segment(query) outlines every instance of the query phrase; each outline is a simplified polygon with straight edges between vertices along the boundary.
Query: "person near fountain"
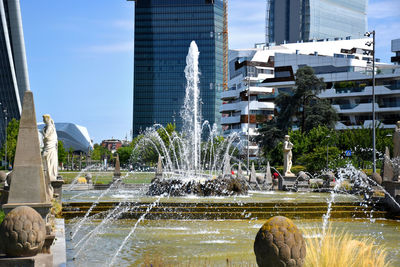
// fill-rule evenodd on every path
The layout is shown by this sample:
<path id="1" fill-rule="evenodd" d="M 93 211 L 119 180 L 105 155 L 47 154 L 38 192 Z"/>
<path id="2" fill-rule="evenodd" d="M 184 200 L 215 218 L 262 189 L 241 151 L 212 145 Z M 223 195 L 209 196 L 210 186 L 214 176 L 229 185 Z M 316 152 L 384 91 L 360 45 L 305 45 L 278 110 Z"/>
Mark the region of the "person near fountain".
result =
<path id="1" fill-rule="evenodd" d="M 49 196 L 53 197 L 53 189 L 50 182 L 57 180 L 58 166 L 58 140 L 55 126 L 54 122 L 48 114 L 44 114 L 43 117 L 43 122 L 46 124 L 42 131 L 44 148 L 43 149 L 42 154 L 44 162 L 47 187 L 48 192 Z"/>
<path id="2" fill-rule="evenodd" d="M 289 140 L 290 136 L 289 135 L 285 135 L 285 140 L 283 144 L 284 165 L 284 176 L 296 176 L 289 170 L 291 170 L 292 164 L 292 151 L 293 145 Z"/>
<path id="3" fill-rule="evenodd" d="M 393 135 L 393 142 L 394 146 L 393 151 L 393 158 L 395 158 L 400 157 L 400 121 L 397 121 L 395 131 Z"/>

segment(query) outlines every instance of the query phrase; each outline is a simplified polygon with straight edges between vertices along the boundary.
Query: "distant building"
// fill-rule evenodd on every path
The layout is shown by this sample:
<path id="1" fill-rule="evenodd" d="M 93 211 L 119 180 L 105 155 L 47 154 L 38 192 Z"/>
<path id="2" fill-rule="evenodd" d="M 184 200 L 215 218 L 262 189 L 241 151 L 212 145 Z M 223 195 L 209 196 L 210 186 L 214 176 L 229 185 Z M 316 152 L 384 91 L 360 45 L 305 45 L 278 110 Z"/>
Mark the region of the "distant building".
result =
<path id="1" fill-rule="evenodd" d="M 14 118 L 19 120 L 21 112 L 23 96 L 25 91 L 30 89 L 26 57 L 23 31 L 19 0 L 1 0 L 0 3 L 0 53 L 0 103 L 0 145 L 4 143 L 5 135 L 6 121 L 8 122 Z"/>
<path id="2" fill-rule="evenodd" d="M 270 51 L 259 49 L 248 49 L 244 50 L 229 50 L 229 80 L 228 84 L 229 90 L 221 93 L 222 104 L 220 108 L 222 130 L 225 137 L 234 133 L 238 134 L 240 141 L 237 145 L 240 149 L 239 150 L 242 157 L 247 156 L 247 147 L 249 150 L 249 155 L 252 159 L 258 155 L 258 145 L 252 140 L 257 134 L 258 126 L 267 121 L 272 119 L 274 111 L 273 94 L 273 88 L 269 87 L 261 87 L 259 83 L 266 79 L 274 77 L 274 70 L 273 61 L 274 51 Z M 249 134 L 250 143 L 246 142 Z"/>
<path id="3" fill-rule="evenodd" d="M 135 0 L 134 75 L 133 136 L 137 136 L 142 131 L 156 123 L 164 125 L 168 123 L 175 123 L 178 131 L 183 127 L 180 114 L 185 96 L 186 79 L 184 71 L 186 64 L 186 58 L 190 44 L 193 40 L 197 43 L 200 53 L 199 59 L 200 79 L 200 97 L 203 103 L 201 107 L 203 119 L 208 120 L 211 124 L 215 123 L 219 124 L 220 116 L 218 109 L 221 103 L 219 94 L 222 90 L 223 72 L 223 0 Z"/>
<path id="4" fill-rule="evenodd" d="M 391 41 L 391 50 L 394 54 L 395 52 L 395 56 L 391 57 L 391 62 L 393 62 L 395 64 L 400 65 L 400 39 L 396 39 Z"/>
<path id="5" fill-rule="evenodd" d="M 372 57 L 364 55 L 365 50 L 372 49 L 364 44 L 371 39 L 357 39 L 353 40 L 332 41 L 290 44 L 279 46 L 286 49 L 275 52 L 274 60 L 274 78 L 268 78 L 260 84 L 266 87 L 273 87 L 276 95 L 281 91 L 290 92 L 295 86 L 295 74 L 298 69 L 304 66 L 309 66 L 313 68 L 317 77 L 323 78 L 327 89 L 320 93 L 318 97 L 329 100 L 340 116 L 340 120 L 335 129 L 344 129 L 366 127 L 371 127 L 372 121 Z M 393 128 L 396 121 L 400 120 L 400 66 L 376 62 L 375 67 L 376 84 L 375 89 L 376 101 L 375 106 L 376 118 L 384 128 Z"/>
<path id="6" fill-rule="evenodd" d="M 335 127 L 339 130 L 352 128 L 371 127 L 372 117 L 372 56 L 364 55 L 365 50 L 371 50 L 365 43 L 372 40 L 365 38 L 361 39 L 284 44 L 275 46 L 256 45 L 254 49 L 230 50 L 229 59 L 229 90 L 221 93 L 222 104 L 220 110 L 222 115 L 221 122 L 224 137 L 236 133 L 240 138 L 240 142 L 236 143 L 242 157 L 247 155 L 247 148 L 251 157 L 257 157 L 258 149 L 257 143 L 253 141 L 258 134 L 257 129 L 266 121 L 270 120 L 278 112 L 273 101 L 282 92 L 291 93 L 295 85 L 295 74 L 298 69 L 304 66 L 309 66 L 313 68 L 317 76 L 324 79 L 327 89 L 318 96 L 321 98 L 328 99 L 339 114 L 340 120 Z M 400 120 L 400 66 L 376 62 L 376 85 L 375 90 L 377 102 L 375 108 L 377 116 L 383 127 L 392 128 L 396 121 Z M 249 147 L 247 142 L 248 135 L 250 140 Z M 250 102 L 248 97 L 250 91 Z"/>
<path id="7" fill-rule="evenodd" d="M 69 151 L 70 147 L 74 152 L 79 152 L 86 153 L 90 150 L 93 150 L 93 145 L 90 137 L 86 127 L 71 123 L 55 123 L 58 140 L 62 140 L 65 150 Z M 40 134 L 45 125 L 44 123 L 38 123 L 38 129 Z"/>
<path id="8" fill-rule="evenodd" d="M 345 1 L 329 0 L 266 0 L 266 43 L 273 43 L 277 44 L 301 42 L 302 41 L 334 39 L 359 38 L 363 36 L 367 29 L 367 0 L 349 0 Z"/>
<path id="9" fill-rule="evenodd" d="M 121 140 L 113 139 L 109 139 L 107 140 L 103 140 L 101 144 L 102 147 L 104 147 L 111 152 L 114 153 L 121 147 L 122 147 L 123 144 Z"/>

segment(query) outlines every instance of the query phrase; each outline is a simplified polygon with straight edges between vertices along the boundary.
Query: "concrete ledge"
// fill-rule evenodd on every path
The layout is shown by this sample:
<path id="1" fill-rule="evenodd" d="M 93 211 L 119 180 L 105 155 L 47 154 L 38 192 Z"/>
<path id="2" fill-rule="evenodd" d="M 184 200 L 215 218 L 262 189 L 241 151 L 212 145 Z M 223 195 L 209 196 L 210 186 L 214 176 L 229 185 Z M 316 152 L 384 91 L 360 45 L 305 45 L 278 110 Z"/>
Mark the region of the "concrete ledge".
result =
<path id="1" fill-rule="evenodd" d="M 65 267 L 67 262 L 66 255 L 66 247 L 65 234 L 65 230 L 64 219 L 55 219 L 55 228 L 54 232 L 56 239 L 55 237 L 55 242 L 51 248 L 51 250 L 54 256 L 53 266 L 56 267 Z"/>
<path id="2" fill-rule="evenodd" d="M 2 208 L 6 215 L 13 209 L 16 208 L 20 206 L 28 206 L 34 209 L 41 215 L 44 220 L 46 220 L 46 218 L 49 213 L 52 206 L 52 204 L 50 203 L 8 203 L 2 206 Z"/>
<path id="3" fill-rule="evenodd" d="M 0 266 L 5 267 L 53 267 L 53 255 L 51 254 L 38 254 L 38 255 L 31 257 L 9 258 L 8 258 L 4 256 L 0 256 Z"/>

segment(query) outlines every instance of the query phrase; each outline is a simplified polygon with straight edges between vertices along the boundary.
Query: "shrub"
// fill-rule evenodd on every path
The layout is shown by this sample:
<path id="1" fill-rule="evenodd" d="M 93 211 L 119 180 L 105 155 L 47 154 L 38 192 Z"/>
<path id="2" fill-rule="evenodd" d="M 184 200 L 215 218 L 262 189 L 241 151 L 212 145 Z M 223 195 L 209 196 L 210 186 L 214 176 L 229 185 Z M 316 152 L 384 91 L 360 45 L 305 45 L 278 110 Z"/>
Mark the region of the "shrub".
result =
<path id="1" fill-rule="evenodd" d="M 373 240 L 369 238 L 355 239 L 351 233 L 333 231 L 331 226 L 329 226 L 324 237 L 320 237 L 321 229 L 304 231 L 306 235 L 312 237 L 306 238 L 307 253 L 304 266 L 319 267 L 340 267 L 344 266 L 351 267 L 367 267 L 371 266 L 378 267 L 386 267 L 390 266 L 390 262 L 387 259 L 387 250 L 382 246 L 374 245 Z"/>
<path id="2" fill-rule="evenodd" d="M 4 211 L 0 208 L 0 224 L 1 224 L 5 217 L 5 215 Z"/>
<path id="3" fill-rule="evenodd" d="M 52 215 L 53 215 L 57 218 L 61 218 L 62 216 L 62 207 L 61 203 L 57 200 L 56 199 L 52 199 L 52 206 L 50 211 Z"/>
<path id="4" fill-rule="evenodd" d="M 345 191 L 351 191 L 352 187 L 349 181 L 348 180 L 344 180 L 346 181 L 341 182 L 340 186 L 340 190 Z"/>
<path id="5" fill-rule="evenodd" d="M 374 169 L 364 169 L 362 170 L 366 175 L 371 176 L 372 176 L 373 170 Z M 381 170 L 377 168 L 376 171 L 378 174 L 379 174 Z"/>
<path id="6" fill-rule="evenodd" d="M 297 175 L 300 171 L 306 171 L 306 167 L 305 167 L 301 165 L 295 165 L 297 166 L 292 166 L 291 171 L 293 173 Z M 276 167 L 277 170 L 280 174 L 284 175 L 283 172 L 284 167 L 283 166 L 280 166 Z M 273 170 L 272 173 L 274 172 Z"/>

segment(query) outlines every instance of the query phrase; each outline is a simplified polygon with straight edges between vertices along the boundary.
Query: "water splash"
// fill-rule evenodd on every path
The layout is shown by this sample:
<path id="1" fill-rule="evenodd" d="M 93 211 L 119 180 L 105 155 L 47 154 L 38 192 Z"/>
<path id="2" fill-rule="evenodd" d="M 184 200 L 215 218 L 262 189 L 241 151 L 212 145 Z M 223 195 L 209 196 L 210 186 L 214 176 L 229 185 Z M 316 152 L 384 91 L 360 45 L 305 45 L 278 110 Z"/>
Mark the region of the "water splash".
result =
<path id="1" fill-rule="evenodd" d="M 113 181 L 107 189 L 103 191 L 93 203 L 84 216 L 79 222 L 74 225 L 75 232 L 71 235 L 71 240 L 74 239 L 74 238 L 79 231 L 82 226 L 88 219 L 91 212 L 99 203 L 102 198 L 110 192 L 110 190 L 114 188 L 115 184 L 117 184 L 125 178 L 129 176 L 130 173 L 128 172 L 125 176 L 115 180 L 116 181 Z"/>
<path id="2" fill-rule="evenodd" d="M 135 231 L 140 222 L 144 220 L 147 215 L 152 209 L 153 207 L 157 206 L 161 199 L 161 198 L 165 196 L 166 195 L 160 195 L 154 202 L 147 207 L 146 211 L 138 220 L 132 228 L 128 235 L 125 238 L 115 254 L 114 255 L 110 262 L 109 266 L 112 266 L 114 263 L 117 257 L 121 251 L 125 246 L 127 242 Z"/>

